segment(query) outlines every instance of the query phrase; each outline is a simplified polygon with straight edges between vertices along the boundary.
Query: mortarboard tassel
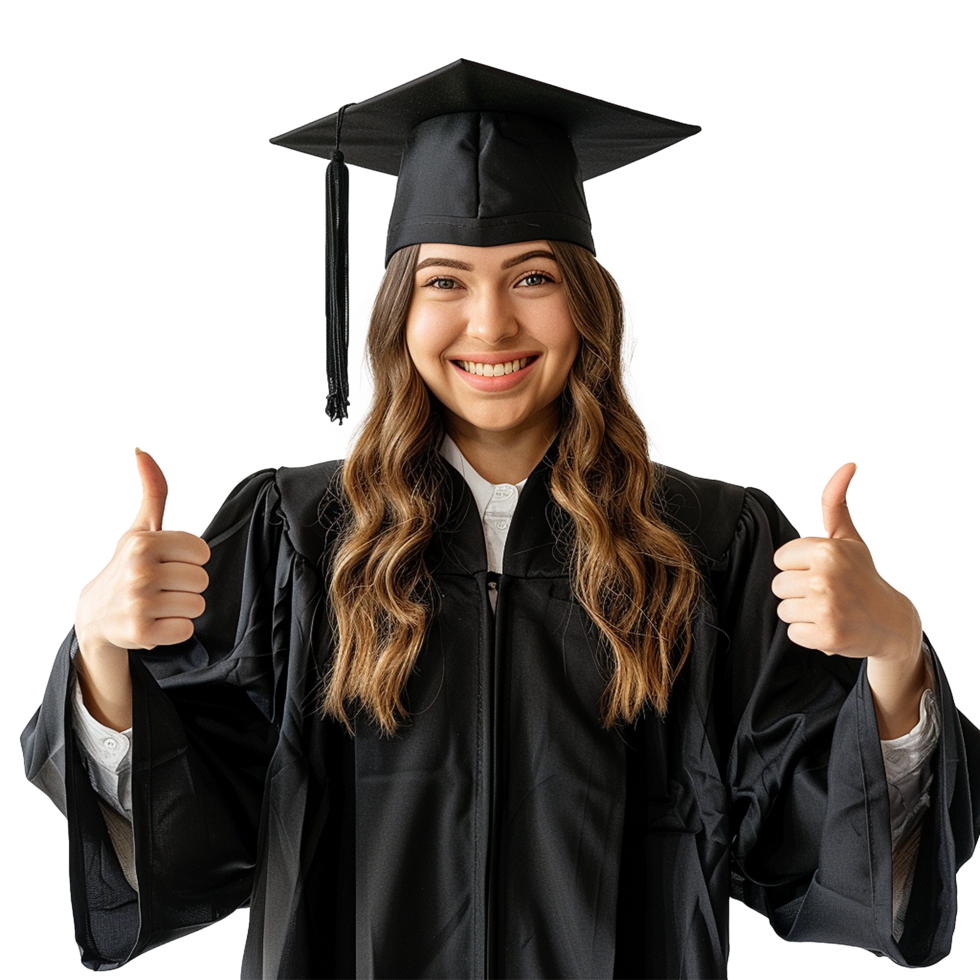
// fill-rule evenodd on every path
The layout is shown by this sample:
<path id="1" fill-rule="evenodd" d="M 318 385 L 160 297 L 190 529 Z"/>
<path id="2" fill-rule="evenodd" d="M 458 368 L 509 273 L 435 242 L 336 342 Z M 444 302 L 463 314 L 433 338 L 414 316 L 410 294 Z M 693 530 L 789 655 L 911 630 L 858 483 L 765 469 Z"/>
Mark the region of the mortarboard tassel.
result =
<path id="1" fill-rule="evenodd" d="M 344 161 L 344 154 L 340 152 L 340 129 L 346 106 L 341 106 L 337 116 L 337 142 L 330 160 L 323 169 L 323 372 L 328 388 L 323 404 L 323 414 L 336 422 L 343 422 L 350 414 L 350 375 L 348 365 L 350 358 L 350 169 Z"/>

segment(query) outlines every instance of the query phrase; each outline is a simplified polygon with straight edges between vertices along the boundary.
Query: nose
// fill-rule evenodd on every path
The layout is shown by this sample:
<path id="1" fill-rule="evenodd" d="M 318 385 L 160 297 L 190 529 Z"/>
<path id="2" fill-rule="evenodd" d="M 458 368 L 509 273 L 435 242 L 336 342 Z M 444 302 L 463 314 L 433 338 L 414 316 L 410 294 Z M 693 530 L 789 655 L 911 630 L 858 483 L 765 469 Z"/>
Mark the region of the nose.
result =
<path id="1" fill-rule="evenodd" d="M 467 335 L 480 340 L 488 346 L 497 346 L 514 336 L 520 331 L 520 325 L 513 305 L 505 290 L 485 289 L 478 292 L 472 299 L 467 326 Z"/>

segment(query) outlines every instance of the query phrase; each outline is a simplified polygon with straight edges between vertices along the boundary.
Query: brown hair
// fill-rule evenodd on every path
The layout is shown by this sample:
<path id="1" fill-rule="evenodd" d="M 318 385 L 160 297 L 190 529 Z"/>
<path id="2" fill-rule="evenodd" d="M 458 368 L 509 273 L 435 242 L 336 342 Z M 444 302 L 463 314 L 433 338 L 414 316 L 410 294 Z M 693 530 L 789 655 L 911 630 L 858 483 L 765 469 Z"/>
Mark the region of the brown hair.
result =
<path id="1" fill-rule="evenodd" d="M 626 398 L 622 377 L 623 306 L 616 282 L 586 249 L 568 243 L 552 242 L 573 321 L 582 340 L 563 395 L 556 458 L 550 475 L 553 498 L 570 518 L 568 543 L 572 591 L 599 629 L 610 672 L 601 712 L 606 726 L 633 721 L 647 705 L 664 714 L 671 687 L 691 647 L 691 619 L 700 584 L 695 562 L 685 542 L 665 522 L 656 509 L 656 471 L 648 456 L 645 429 Z M 419 248 L 412 245 L 393 255 L 381 284 L 371 318 L 366 351 L 375 386 L 373 403 L 340 477 L 345 521 L 332 557 L 330 596 L 336 618 L 336 652 L 326 684 L 324 712 L 350 725 L 348 710 L 360 708 L 390 734 L 407 715 L 401 695 L 421 648 L 432 601 L 424 555 L 438 521 L 444 468 L 434 464 L 445 431 L 437 404 L 412 363 L 404 336 Z"/>

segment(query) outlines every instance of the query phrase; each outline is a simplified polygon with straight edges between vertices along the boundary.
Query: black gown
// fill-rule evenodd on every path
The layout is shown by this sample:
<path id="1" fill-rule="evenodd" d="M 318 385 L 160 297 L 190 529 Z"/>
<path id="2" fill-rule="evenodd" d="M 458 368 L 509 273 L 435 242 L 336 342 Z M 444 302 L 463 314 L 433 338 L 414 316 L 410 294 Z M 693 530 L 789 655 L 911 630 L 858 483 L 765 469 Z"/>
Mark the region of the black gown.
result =
<path id="1" fill-rule="evenodd" d="M 126 884 L 71 729 L 68 690 L 73 638 L 59 652 L 43 704 L 23 735 L 28 776 L 68 814 L 70 875 L 77 938 L 86 966 L 105 970 L 251 903 L 242 977 L 724 977 L 726 970 L 730 894 L 764 913 L 785 939 L 861 945 L 905 964 L 929 965 L 948 953 L 956 910 L 955 871 L 972 852 L 980 827 L 980 733 L 957 712 L 938 662 L 935 687 L 943 729 L 904 935 L 893 940 L 889 806 L 873 706 L 862 663 L 800 649 L 788 641 L 771 589 L 774 550 L 797 534 L 764 493 L 665 471 L 663 509 L 697 552 L 705 583 L 692 654 L 675 688 L 668 714 L 609 732 L 597 722 L 604 677 L 597 662 L 597 631 L 570 593 L 546 457 L 527 481 L 509 530 L 495 616 L 488 601 L 483 526 L 463 477 L 451 470 L 449 516 L 427 553 L 439 603 L 406 695 L 413 717 L 394 737 L 382 737 L 362 717 L 353 738 L 318 714 L 321 676 L 331 648 L 321 564 L 332 513 L 317 510 L 337 463 L 258 473 L 237 486 L 205 533 L 212 552 L 206 612 L 187 644 L 130 654 L 134 688 L 133 799 L 138 895 Z"/>

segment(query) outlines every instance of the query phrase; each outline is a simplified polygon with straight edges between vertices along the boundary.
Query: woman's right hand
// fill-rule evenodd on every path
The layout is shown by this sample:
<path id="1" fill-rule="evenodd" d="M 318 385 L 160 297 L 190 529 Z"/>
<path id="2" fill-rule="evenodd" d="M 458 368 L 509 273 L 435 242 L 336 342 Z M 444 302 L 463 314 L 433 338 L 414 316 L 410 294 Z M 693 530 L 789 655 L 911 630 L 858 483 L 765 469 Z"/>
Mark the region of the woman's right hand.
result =
<path id="1" fill-rule="evenodd" d="M 75 628 L 80 653 L 76 658 L 86 707 L 101 722 L 119 730 L 130 726 L 131 704 L 127 650 L 176 644 L 190 638 L 195 630 L 193 621 L 204 612 L 205 604 L 202 594 L 209 581 L 203 566 L 211 555 L 207 544 L 199 537 L 186 532 L 161 530 L 168 485 L 162 472 L 150 455 L 137 450 L 137 462 L 143 489 L 143 500 L 133 525 L 121 536 L 109 564 L 82 590 L 76 611 Z"/>

